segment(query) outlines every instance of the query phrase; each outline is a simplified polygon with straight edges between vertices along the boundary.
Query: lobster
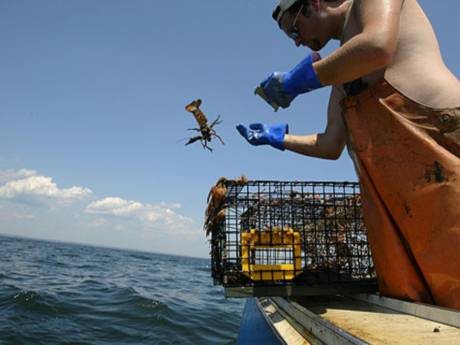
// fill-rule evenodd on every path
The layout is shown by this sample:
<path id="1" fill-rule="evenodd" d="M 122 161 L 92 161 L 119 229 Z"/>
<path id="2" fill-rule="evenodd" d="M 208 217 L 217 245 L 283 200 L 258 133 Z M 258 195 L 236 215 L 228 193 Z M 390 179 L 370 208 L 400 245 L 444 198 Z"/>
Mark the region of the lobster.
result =
<path id="1" fill-rule="evenodd" d="M 216 132 L 213 127 L 218 124 L 223 123 L 220 120 L 220 115 L 209 125 L 206 117 L 203 112 L 199 108 L 202 102 L 201 99 L 198 99 L 193 101 L 184 108 L 188 111 L 192 113 L 200 128 L 191 128 L 187 129 L 200 132 L 200 135 L 191 137 L 185 145 L 188 145 L 195 142 L 199 140 L 204 148 L 210 150 L 212 153 L 212 148 L 207 145 L 213 137 L 218 138 L 223 145 L 224 143 L 222 139 Z"/>

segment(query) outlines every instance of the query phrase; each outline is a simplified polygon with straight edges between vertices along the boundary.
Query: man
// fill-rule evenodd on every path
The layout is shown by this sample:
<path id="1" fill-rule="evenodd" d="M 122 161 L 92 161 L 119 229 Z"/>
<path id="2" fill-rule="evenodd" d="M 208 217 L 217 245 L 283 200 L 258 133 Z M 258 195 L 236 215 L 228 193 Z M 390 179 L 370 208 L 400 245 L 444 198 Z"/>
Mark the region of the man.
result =
<path id="1" fill-rule="evenodd" d="M 307 46 L 314 51 L 289 72 L 271 74 L 256 91 L 273 107 L 287 108 L 296 96 L 332 84 L 332 91 L 329 102 L 327 127 L 323 133 L 301 136 L 289 135 L 287 124 L 270 126 L 265 124 L 237 125 L 238 132 L 254 145 L 270 145 L 281 150 L 285 149 L 310 156 L 328 159 L 338 159 L 346 143 L 360 179 L 364 217 L 378 277 L 380 293 L 387 296 L 460 309 L 460 82 L 447 68 L 442 59 L 437 40 L 430 23 L 416 0 L 281 0 L 273 15 L 279 26 L 298 46 Z M 317 52 L 331 39 L 341 40 L 341 47 L 322 60 Z"/>

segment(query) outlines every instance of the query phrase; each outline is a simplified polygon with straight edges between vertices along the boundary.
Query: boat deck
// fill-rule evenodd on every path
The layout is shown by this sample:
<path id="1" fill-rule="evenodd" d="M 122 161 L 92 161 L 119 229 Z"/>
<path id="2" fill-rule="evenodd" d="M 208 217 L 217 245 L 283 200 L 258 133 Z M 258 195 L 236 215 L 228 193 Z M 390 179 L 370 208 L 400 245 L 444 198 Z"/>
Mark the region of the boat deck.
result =
<path id="1" fill-rule="evenodd" d="M 288 300 L 284 298 L 261 298 L 257 300 L 258 306 L 272 327 L 285 344 L 423 344 L 460 344 L 460 312 L 438 307 L 406 302 L 372 295 L 363 294 L 352 296 L 316 296 L 292 299 Z"/>

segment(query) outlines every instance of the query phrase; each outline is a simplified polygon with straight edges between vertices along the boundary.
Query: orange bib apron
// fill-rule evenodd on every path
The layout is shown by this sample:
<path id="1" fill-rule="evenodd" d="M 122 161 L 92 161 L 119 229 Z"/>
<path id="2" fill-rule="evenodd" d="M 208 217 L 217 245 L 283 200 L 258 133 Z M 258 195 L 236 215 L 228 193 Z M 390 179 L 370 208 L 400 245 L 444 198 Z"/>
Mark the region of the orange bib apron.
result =
<path id="1" fill-rule="evenodd" d="M 434 109 L 419 104 L 409 99 L 391 86 L 387 81 L 383 80 L 353 96 L 346 97 L 342 102 L 344 120 L 349 133 L 348 146 L 360 178 L 364 217 L 378 278 L 381 295 L 413 301 L 432 303 L 446 307 L 460 309 L 460 108 L 450 109 Z"/>

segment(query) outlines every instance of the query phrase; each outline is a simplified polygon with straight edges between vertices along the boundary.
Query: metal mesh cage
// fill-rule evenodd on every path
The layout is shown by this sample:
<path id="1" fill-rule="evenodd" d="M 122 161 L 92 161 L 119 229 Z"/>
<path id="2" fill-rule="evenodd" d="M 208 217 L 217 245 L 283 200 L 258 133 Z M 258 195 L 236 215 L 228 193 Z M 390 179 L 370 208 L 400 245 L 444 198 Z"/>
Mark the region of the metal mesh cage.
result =
<path id="1" fill-rule="evenodd" d="M 215 284 L 221 284 L 228 287 L 296 285 L 307 285 L 375 281 L 375 274 L 365 228 L 363 224 L 359 191 L 359 184 L 352 182 L 313 182 L 249 181 L 243 185 L 234 181 L 226 181 L 226 193 L 224 202 L 225 218 L 216 230 L 212 234 L 211 242 L 212 272 Z"/>

